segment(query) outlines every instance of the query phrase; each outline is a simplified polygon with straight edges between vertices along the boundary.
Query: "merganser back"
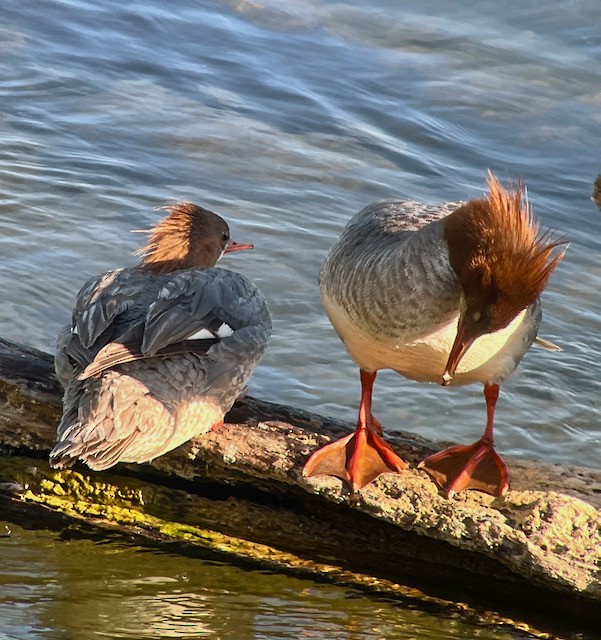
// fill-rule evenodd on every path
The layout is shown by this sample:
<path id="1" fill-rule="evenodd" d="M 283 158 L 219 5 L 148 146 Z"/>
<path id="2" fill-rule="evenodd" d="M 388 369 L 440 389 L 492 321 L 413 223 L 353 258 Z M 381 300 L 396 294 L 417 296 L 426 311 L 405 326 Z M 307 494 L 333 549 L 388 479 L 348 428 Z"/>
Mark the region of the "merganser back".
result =
<path id="1" fill-rule="evenodd" d="M 58 441 L 50 455 L 50 463 L 57 468 L 71 467 L 79 458 L 94 470 L 104 470 L 119 462 L 147 462 L 169 451 L 193 437 L 219 428 L 227 411 L 243 391 L 250 376 L 265 351 L 271 331 L 271 322 L 266 300 L 257 287 L 239 273 L 213 267 L 224 253 L 254 248 L 250 245 L 231 242 L 228 224 L 217 214 L 185 201 L 166 208 L 169 214 L 151 230 L 148 244 L 138 253 L 144 257 L 139 265 L 107 272 L 88 281 L 78 294 L 71 324 L 59 334 L 55 364 L 58 378 L 65 389 L 63 417 L 58 427 Z"/>
<path id="2" fill-rule="evenodd" d="M 350 481 L 355 491 L 385 472 L 400 472 L 407 466 L 380 436 L 382 428 L 371 412 L 372 389 L 378 369 L 393 369 L 405 377 L 422 382 L 439 382 L 445 386 L 483 382 L 488 418 L 484 436 L 472 446 L 456 446 L 427 458 L 420 465 L 442 486 L 448 496 L 468 487 L 500 495 L 508 489 L 508 469 L 493 447 L 493 416 L 500 385 L 513 371 L 535 340 L 542 315 L 539 297 L 564 253 L 553 250 L 562 243 L 546 233 L 539 233 L 521 183 L 507 190 L 489 173 L 487 196 L 483 199 L 429 206 L 415 201 L 385 201 L 369 205 L 352 218 L 326 258 L 320 273 L 320 288 L 323 306 L 335 330 L 360 368 L 362 391 L 356 432 L 317 451 L 308 460 L 303 471 L 306 477 L 325 473 Z"/>

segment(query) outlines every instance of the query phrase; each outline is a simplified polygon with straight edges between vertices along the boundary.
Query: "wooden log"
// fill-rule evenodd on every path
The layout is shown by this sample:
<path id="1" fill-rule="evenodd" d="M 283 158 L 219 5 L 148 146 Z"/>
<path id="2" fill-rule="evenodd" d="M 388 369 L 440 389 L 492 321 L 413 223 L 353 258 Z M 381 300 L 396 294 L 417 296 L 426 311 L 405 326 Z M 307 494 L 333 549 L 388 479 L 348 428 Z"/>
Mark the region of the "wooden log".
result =
<path id="1" fill-rule="evenodd" d="M 351 425 L 304 411 L 248 397 L 234 406 L 222 430 L 201 437 L 146 465 L 119 465 L 108 472 L 94 473 L 81 466 L 78 471 L 53 472 L 46 463 L 61 412 L 61 393 L 50 355 L 0 339 L 0 451 L 0 486 L 4 492 L 3 507 L 17 517 L 34 512 L 38 518 L 58 511 L 66 516 L 65 523 L 77 522 L 123 532 L 186 553 L 216 554 L 240 562 L 357 587 L 365 591 L 420 602 L 423 606 L 490 624 L 512 624 L 542 638 L 601 630 L 601 473 L 595 470 L 511 460 L 512 490 L 502 499 L 470 491 L 447 501 L 426 474 L 415 469 L 418 460 L 446 445 L 403 433 L 388 436 L 393 447 L 411 466 L 405 473 L 384 475 L 354 496 L 342 481 L 326 477 L 306 479 L 300 474 L 306 458 L 315 448 L 352 430 Z"/>

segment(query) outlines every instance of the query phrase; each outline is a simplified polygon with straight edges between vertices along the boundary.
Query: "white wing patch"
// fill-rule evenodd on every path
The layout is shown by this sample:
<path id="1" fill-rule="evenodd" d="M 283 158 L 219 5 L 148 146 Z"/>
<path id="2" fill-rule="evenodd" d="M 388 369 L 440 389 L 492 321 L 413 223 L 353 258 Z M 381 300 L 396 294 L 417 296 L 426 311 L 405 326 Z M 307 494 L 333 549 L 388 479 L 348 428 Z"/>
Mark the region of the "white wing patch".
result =
<path id="1" fill-rule="evenodd" d="M 211 339 L 215 338 L 215 335 L 207 329 L 203 328 L 188 337 L 187 340 L 206 339 Z"/>
<path id="2" fill-rule="evenodd" d="M 188 336 L 187 340 L 196 340 L 220 338 L 224 338 L 232 335 L 234 331 L 228 324 L 224 322 L 214 333 L 205 328 L 202 329 L 189 336 Z"/>
<path id="3" fill-rule="evenodd" d="M 227 337 L 232 335 L 234 331 L 233 330 L 228 324 L 224 322 L 218 329 L 216 333 L 218 337 L 223 338 Z"/>

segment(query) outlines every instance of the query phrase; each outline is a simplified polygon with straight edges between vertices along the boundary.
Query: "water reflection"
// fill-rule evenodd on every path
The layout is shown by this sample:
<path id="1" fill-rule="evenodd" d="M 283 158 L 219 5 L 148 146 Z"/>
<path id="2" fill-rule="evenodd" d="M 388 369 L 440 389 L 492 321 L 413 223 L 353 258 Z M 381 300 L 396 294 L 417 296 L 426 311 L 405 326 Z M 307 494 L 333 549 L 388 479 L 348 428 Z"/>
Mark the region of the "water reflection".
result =
<path id="1" fill-rule="evenodd" d="M 244 570 L 226 565 L 164 554 L 114 542 L 98 543 L 83 539 L 62 539 L 59 533 L 30 530 L 11 524 L 11 538 L 0 538 L 0 637 L 24 640 L 81 640 L 92 638 L 152 639 L 171 638 L 183 639 L 203 637 L 224 640 L 300 640 L 318 638 L 322 640 L 388 640 L 416 638 L 443 640 L 481 638 L 485 640 L 501 640 L 510 636 L 506 633 L 475 628 L 455 620 L 445 620 L 418 611 L 368 599 L 352 591 L 282 576 Z"/>

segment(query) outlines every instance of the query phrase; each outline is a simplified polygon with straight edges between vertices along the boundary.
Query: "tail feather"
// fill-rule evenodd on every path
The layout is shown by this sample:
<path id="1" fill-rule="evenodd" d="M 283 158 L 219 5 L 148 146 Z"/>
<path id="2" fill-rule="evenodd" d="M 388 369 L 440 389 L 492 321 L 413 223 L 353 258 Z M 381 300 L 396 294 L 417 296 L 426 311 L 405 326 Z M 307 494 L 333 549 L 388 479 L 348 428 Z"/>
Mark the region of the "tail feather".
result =
<path id="1" fill-rule="evenodd" d="M 210 347 L 220 342 L 219 338 L 213 339 L 193 340 L 176 343 L 163 348 L 155 354 L 143 354 L 140 349 L 140 345 L 126 344 L 115 342 L 108 344 L 97 354 L 95 358 L 82 372 L 79 376 L 79 380 L 84 380 L 98 375 L 105 371 L 120 365 L 143 359 L 161 357 L 183 354 L 192 352 L 201 355 L 205 354 Z"/>
<path id="2" fill-rule="evenodd" d="M 120 462 L 145 462 L 169 450 L 175 427 L 175 418 L 164 404 L 150 393 L 149 389 L 141 382 L 132 377 L 109 370 L 100 379 L 92 379 L 81 382 L 77 381 L 67 389 L 65 403 L 79 408 L 65 415 L 57 431 L 58 441 L 50 455 L 50 464 L 55 468 L 62 469 L 70 467 L 79 459 L 95 470 L 104 470 Z"/>
<path id="3" fill-rule="evenodd" d="M 535 339 L 535 343 L 539 346 L 551 351 L 560 352 L 564 350 L 559 346 L 547 339 L 537 336 Z"/>

